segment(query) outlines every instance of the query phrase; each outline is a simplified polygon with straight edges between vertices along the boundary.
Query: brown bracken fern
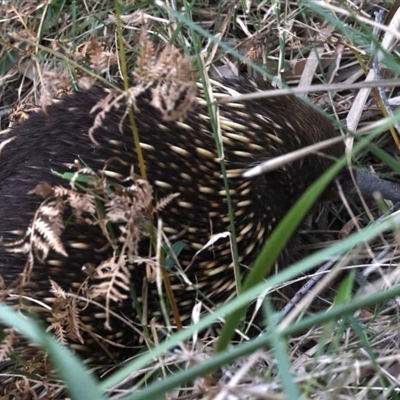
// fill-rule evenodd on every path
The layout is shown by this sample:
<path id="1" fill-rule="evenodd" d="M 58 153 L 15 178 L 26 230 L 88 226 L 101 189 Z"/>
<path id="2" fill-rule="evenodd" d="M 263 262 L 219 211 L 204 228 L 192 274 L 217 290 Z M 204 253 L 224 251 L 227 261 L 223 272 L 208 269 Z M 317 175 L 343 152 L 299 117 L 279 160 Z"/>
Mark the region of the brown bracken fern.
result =
<path id="1" fill-rule="evenodd" d="M 132 265 L 138 261 L 138 245 L 146 225 L 147 210 L 152 200 L 152 189 L 148 182 L 134 175 L 132 169 L 130 176 L 115 182 L 106 177 L 107 171 L 103 170 L 101 176 L 95 175 L 91 169 L 86 167 L 79 170 L 71 176 L 71 190 L 60 186 L 52 187 L 47 184 L 39 184 L 31 193 L 42 196 L 44 200 L 36 212 L 33 221 L 26 231 L 23 239 L 7 244 L 8 251 L 29 254 L 24 274 L 25 279 L 21 285 L 29 281 L 29 275 L 36 262 L 44 263 L 51 251 L 66 257 L 68 256 L 62 244 L 62 234 L 66 223 L 70 223 L 70 215 L 81 223 L 106 227 L 109 244 L 114 250 L 114 256 L 102 262 L 93 271 L 89 271 L 91 284 L 82 285 L 75 294 L 98 300 L 105 300 L 107 314 L 111 302 L 120 302 L 128 297 Z M 52 323 L 49 329 L 53 331 L 62 343 L 72 340 L 82 342 L 79 319 L 79 308 L 74 298 L 67 295 L 55 281 L 49 281 L 49 288 L 55 296 L 55 301 L 51 307 Z M 110 329 L 108 314 L 104 325 Z M 165 207 L 168 199 L 164 199 L 162 206 Z M 82 180 L 88 183 L 82 187 Z"/>

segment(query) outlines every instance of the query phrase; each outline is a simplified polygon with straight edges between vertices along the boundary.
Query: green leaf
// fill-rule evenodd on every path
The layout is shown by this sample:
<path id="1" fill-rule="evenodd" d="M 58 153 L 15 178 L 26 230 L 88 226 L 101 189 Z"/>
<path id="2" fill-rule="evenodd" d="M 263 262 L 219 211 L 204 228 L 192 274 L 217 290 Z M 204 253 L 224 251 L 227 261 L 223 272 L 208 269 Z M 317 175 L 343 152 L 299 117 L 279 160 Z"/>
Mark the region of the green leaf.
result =
<path id="1" fill-rule="evenodd" d="M 5 76 L 14 65 L 16 65 L 19 60 L 19 51 L 15 50 L 10 50 L 12 51 L 5 50 L 4 55 L 0 61 L 0 76 Z"/>

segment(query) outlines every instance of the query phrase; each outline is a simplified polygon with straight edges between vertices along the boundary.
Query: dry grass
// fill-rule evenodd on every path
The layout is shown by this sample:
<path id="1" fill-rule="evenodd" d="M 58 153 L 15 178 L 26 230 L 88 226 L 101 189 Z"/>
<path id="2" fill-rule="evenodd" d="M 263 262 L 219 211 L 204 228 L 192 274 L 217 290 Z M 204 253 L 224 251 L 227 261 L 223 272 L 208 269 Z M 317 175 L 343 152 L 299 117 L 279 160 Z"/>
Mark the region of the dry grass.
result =
<path id="1" fill-rule="evenodd" d="M 354 131 L 383 120 L 383 113 L 377 105 L 378 93 L 366 90 L 358 92 L 348 89 L 351 84 L 363 80 L 370 67 L 371 32 L 366 29 L 375 25 L 373 11 L 389 6 L 383 2 L 364 2 L 361 11 L 351 4 L 343 13 L 342 5 L 330 2 L 321 4 L 326 15 L 322 18 L 316 7 L 299 6 L 298 2 L 247 2 L 241 1 L 199 2 L 178 21 L 176 13 L 157 7 L 150 1 L 125 1 L 122 7 L 122 22 L 125 62 L 120 53 L 121 47 L 117 40 L 117 20 L 113 2 L 84 1 L 75 3 L 14 1 L 0 10 L 0 128 L 7 129 L 10 115 L 14 121 L 26 118 L 32 105 L 44 107 L 57 97 L 77 88 L 87 88 L 97 82 L 119 80 L 136 69 L 138 54 L 149 54 L 136 71 L 137 77 L 144 71 L 159 74 L 165 67 L 154 62 L 154 54 L 170 44 L 178 47 L 193 64 L 193 75 L 206 75 L 213 78 L 233 76 L 245 72 L 261 77 L 258 66 L 262 65 L 267 75 L 292 85 L 339 84 L 347 88 L 328 92 L 309 93 L 311 100 L 332 116 L 338 124 L 347 122 L 349 129 Z M 267 351 L 263 346 L 249 356 L 220 367 L 216 360 L 215 374 L 208 373 L 191 380 L 189 386 L 175 384 L 176 390 L 169 389 L 169 398 L 242 399 L 266 399 L 295 398 L 299 392 L 302 398 L 343 399 L 398 398 L 400 355 L 398 349 L 400 322 L 398 316 L 397 303 L 394 299 L 377 306 L 370 306 L 336 319 L 310 322 L 307 328 L 289 335 L 281 333 L 303 318 L 293 314 L 276 323 L 277 329 L 269 329 L 272 338 Z M 390 202 L 363 201 L 347 202 L 343 199 L 320 210 L 312 224 L 312 229 L 317 229 L 320 220 L 328 220 L 318 232 L 305 232 L 312 240 L 307 251 L 344 239 L 381 219 L 385 211 L 393 212 Z M 376 285 L 363 287 L 369 296 L 397 285 L 398 277 L 391 272 L 396 269 L 398 257 L 398 242 L 393 234 L 380 234 L 370 241 L 358 244 L 339 266 L 343 269 L 357 271 L 359 281 L 367 278 Z M 213 359 L 215 338 L 211 329 L 199 336 L 194 334 L 190 343 L 180 345 L 177 350 L 166 352 L 149 366 L 132 374 L 133 378 L 147 373 L 166 377 Z M 42 392 L 46 398 L 62 397 L 60 385 L 52 376 L 32 375 L 29 369 L 11 384 L 2 383 L 1 398 L 33 398 Z M 390 35 L 399 31 L 396 25 L 378 35 L 377 40 L 388 52 L 386 65 L 381 65 L 383 80 L 397 77 L 395 58 L 397 54 L 396 42 Z M 398 171 L 388 166 L 390 161 L 382 160 L 380 153 L 364 151 L 353 158 L 353 164 L 366 166 L 384 178 L 395 178 Z M 374 149 L 382 149 L 398 160 L 398 147 L 390 134 L 386 131 L 374 140 Z M 352 283 L 339 287 L 338 306 L 355 301 L 350 294 Z M 331 304 L 326 295 L 329 279 L 336 272 L 329 272 L 327 282 L 321 285 L 320 302 L 326 309 Z M 0 350 L 0 358 L 11 351 L 8 344 L 15 340 L 13 332 L 5 331 L 7 338 Z M 145 52 L 142 33 L 145 28 L 156 49 Z M 394 3 L 384 23 L 388 27 L 391 17 L 397 12 L 398 2 Z M 213 37 L 199 32 L 188 20 L 200 26 Z M 395 87 L 389 91 L 390 98 L 396 98 L 398 91 Z M 14 374 L 13 370 L 1 370 L 2 377 Z M 132 390 L 125 385 L 120 391 L 128 396 Z M 53 247 L 62 250 L 62 244 L 55 240 Z M 307 310 L 309 316 L 318 318 L 317 312 Z M 118 390 L 114 386 L 113 397 L 118 398 Z M 51 234 L 56 237 L 58 230 L 51 228 Z M 250 60 L 256 65 L 244 63 L 243 58 Z M 281 372 L 290 365 L 290 374 Z M 226 52 L 226 46 L 236 50 L 230 53 Z M 318 297 L 317 291 L 312 291 L 311 298 Z M 164 6 L 173 8 L 171 2 L 165 2 Z M 41 252 L 50 250 L 42 245 Z M 356 20 L 353 12 L 363 20 Z M 354 144 L 348 140 L 349 150 Z M 199 67 L 200 53 L 203 64 Z M 304 303 L 300 311 L 306 310 Z"/>

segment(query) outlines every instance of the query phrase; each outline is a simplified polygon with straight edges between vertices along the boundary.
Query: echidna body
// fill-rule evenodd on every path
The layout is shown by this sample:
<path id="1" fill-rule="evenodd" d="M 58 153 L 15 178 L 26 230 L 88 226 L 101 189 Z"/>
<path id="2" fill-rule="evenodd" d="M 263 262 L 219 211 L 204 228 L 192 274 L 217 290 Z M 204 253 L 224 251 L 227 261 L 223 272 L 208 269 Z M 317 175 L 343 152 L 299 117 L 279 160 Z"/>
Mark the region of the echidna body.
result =
<path id="1" fill-rule="evenodd" d="M 212 236 L 230 231 L 225 190 L 206 103 L 201 93 L 198 106 L 181 121 L 165 121 L 151 103 L 151 91 L 147 90 L 137 98 L 134 112 L 149 181 L 153 187 L 154 197 L 160 199 L 174 193 L 180 193 L 160 214 L 166 234 L 184 242 L 185 246 L 179 256 L 179 261 L 189 280 L 215 304 L 226 301 L 234 292 L 235 284 L 231 248 L 228 238 L 221 238 L 208 248 L 202 249 Z M 314 182 L 343 152 L 343 146 L 339 143 L 324 150 L 324 155 L 312 155 L 277 170 L 253 179 L 242 178 L 242 172 L 258 163 L 335 136 L 335 130 L 329 121 L 297 98 L 287 96 L 221 105 L 219 117 L 226 165 L 235 219 L 239 257 L 243 273 L 250 267 L 267 237 L 308 186 Z M 63 172 L 77 158 L 94 170 L 101 170 L 107 162 L 107 169 L 128 176 L 132 164 L 138 175 L 139 171 L 129 120 L 125 115 L 125 107 L 112 108 L 92 134 L 95 144 L 88 134 L 100 109 L 91 112 L 108 93 L 108 88 L 96 87 L 88 91 L 69 96 L 39 112 L 32 114 L 28 120 L 14 127 L 3 139 L 15 138 L 5 145 L 0 156 L 0 232 L 6 243 L 16 240 L 15 230 L 25 231 L 42 199 L 29 193 L 41 182 L 69 185 L 51 172 Z M 85 264 L 95 264 L 105 257 L 101 250 L 105 245 L 99 228 L 69 224 L 62 236 L 68 257 L 50 255 L 44 264 L 35 263 L 29 287 L 32 298 L 45 299 L 51 297 L 49 279 L 53 280 L 65 290 L 75 292 L 87 277 L 81 270 Z M 116 342 L 132 345 L 135 332 L 106 331 L 103 326 L 104 311 L 90 308 L 85 311 L 87 324 L 95 331 Z M 237 80 L 217 82 L 213 88 L 216 97 L 227 96 L 233 92 L 244 93 L 270 89 L 270 85 L 266 83 L 257 84 L 245 77 Z M 0 254 L 0 273 L 8 284 L 20 274 L 26 262 L 26 255 L 18 255 L 2 248 Z M 198 295 L 194 288 L 185 286 L 178 278 L 172 278 L 172 286 L 182 315 L 189 315 Z M 279 262 L 283 264 L 298 257 L 297 239 L 294 238 Z M 84 340 L 92 352 L 102 352 L 105 345 L 113 355 L 115 350 L 110 343 L 99 345 L 87 334 Z M 139 264 L 132 275 L 137 293 L 141 294 L 144 271 Z M 125 314 L 135 324 L 140 323 L 130 302 Z M 148 321 L 154 310 L 148 309 Z M 156 295 L 148 296 L 156 301 Z"/>

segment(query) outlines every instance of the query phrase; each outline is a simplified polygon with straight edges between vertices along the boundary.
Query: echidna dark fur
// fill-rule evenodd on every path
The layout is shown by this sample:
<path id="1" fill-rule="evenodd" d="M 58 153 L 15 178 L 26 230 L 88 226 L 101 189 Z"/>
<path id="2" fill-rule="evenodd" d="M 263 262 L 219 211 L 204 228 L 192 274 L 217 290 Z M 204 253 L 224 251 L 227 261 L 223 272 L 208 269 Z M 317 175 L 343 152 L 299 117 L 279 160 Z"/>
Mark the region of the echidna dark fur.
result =
<path id="1" fill-rule="evenodd" d="M 204 97 L 200 92 L 198 106 L 179 122 L 165 121 L 151 103 L 149 89 L 136 99 L 135 117 L 149 181 L 153 187 L 155 198 L 162 198 L 173 193 L 180 193 L 160 214 L 166 235 L 176 236 L 186 244 L 179 256 L 180 264 L 197 289 L 208 295 L 211 304 L 223 303 L 235 292 L 235 283 L 229 239 L 222 239 L 193 257 L 209 240 L 212 235 L 229 231 L 229 221 L 224 187 L 213 134 Z M 324 150 L 325 155 L 312 155 L 255 179 L 245 179 L 240 174 L 251 165 L 336 136 L 335 130 L 330 122 L 296 97 L 287 96 L 220 105 L 220 120 L 226 165 L 234 213 L 240 264 L 244 273 L 254 260 L 267 237 L 308 186 L 314 182 L 344 151 L 340 143 Z M 102 122 L 92 133 L 97 145 L 90 138 L 88 133 L 98 112 L 90 112 L 108 93 L 106 88 L 95 87 L 87 91 L 69 96 L 41 111 L 32 114 L 27 121 L 13 127 L 3 139 L 15 138 L 2 149 L 0 157 L 0 231 L 5 243 L 16 240 L 15 231 L 25 231 L 42 199 L 29 193 L 40 182 L 69 185 L 51 172 L 64 172 L 75 159 L 80 159 L 94 170 L 103 168 L 105 162 L 116 156 L 126 163 L 110 162 L 106 168 L 128 176 L 132 164 L 139 173 L 129 120 L 124 114 L 125 107 L 109 110 Z M 50 302 L 50 278 L 65 290 L 75 292 L 87 277 L 81 268 L 105 258 L 99 250 L 105 246 L 99 227 L 84 227 L 68 223 L 62 236 L 68 257 L 50 254 L 45 263 L 35 262 L 29 285 L 30 297 Z M 84 354 L 102 354 L 111 362 L 130 352 L 113 345 L 112 341 L 133 347 L 137 342 L 137 333 L 126 327 L 121 332 L 121 326 L 112 318 L 110 332 L 104 328 L 104 310 L 91 306 L 83 311 L 83 320 L 92 331 L 108 338 L 109 342 L 94 340 L 91 335 L 83 333 L 85 345 L 75 344 Z M 26 262 L 26 255 L 12 253 L 0 248 L 0 273 L 8 284 L 21 273 Z M 256 83 L 246 77 L 217 83 L 213 88 L 215 93 L 228 95 L 225 85 L 241 94 L 272 88 L 266 83 Z M 172 287 L 182 315 L 189 315 L 197 297 L 195 290 L 172 276 Z M 300 256 L 296 237 L 280 258 L 281 265 Z M 141 294 L 144 274 L 139 264 L 132 275 L 136 293 Z M 140 320 L 129 300 L 123 312 L 140 329 Z M 157 307 L 150 304 L 148 321 Z M 149 286 L 155 293 L 154 283 Z"/>

